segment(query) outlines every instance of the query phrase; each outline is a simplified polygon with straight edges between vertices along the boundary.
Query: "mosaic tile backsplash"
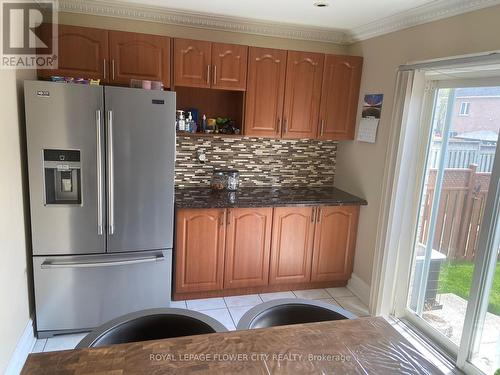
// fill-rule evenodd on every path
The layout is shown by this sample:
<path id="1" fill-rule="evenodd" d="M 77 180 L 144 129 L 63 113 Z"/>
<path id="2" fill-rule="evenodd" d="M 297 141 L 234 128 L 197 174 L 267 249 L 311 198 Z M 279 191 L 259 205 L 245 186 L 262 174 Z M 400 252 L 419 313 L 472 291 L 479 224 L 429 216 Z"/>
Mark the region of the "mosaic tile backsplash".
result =
<path id="1" fill-rule="evenodd" d="M 175 182 L 177 187 L 209 186 L 213 169 L 236 169 L 240 171 L 240 187 L 263 186 L 333 186 L 337 145 L 335 141 L 295 140 L 287 140 L 247 137 L 235 137 L 213 136 L 209 137 L 177 136 L 177 147 L 175 175 Z M 207 159 L 204 164 L 200 163 L 197 158 L 198 152 L 203 152 Z"/>

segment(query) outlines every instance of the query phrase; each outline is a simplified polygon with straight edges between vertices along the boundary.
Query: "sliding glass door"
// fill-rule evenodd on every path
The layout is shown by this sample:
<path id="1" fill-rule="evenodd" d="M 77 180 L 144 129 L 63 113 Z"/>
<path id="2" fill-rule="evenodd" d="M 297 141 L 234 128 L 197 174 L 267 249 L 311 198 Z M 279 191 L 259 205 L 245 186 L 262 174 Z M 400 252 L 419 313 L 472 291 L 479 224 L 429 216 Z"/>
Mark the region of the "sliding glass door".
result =
<path id="1" fill-rule="evenodd" d="M 432 129 L 426 153 L 424 182 L 422 186 L 407 303 L 408 317 L 422 327 L 455 355 L 460 366 L 480 373 L 493 374 L 500 366 L 500 265 L 498 261 L 500 244 L 500 231 L 498 221 L 500 201 L 499 186 L 500 152 L 497 146 L 500 127 L 500 87 L 449 87 L 441 84 L 435 89 L 432 113 Z"/>

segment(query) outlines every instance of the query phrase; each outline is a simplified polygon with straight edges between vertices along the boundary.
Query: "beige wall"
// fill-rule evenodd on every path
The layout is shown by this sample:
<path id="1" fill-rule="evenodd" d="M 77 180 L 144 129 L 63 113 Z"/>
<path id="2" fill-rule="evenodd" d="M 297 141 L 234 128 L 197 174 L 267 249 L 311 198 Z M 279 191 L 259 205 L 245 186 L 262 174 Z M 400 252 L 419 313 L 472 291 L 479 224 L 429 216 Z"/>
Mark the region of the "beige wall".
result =
<path id="1" fill-rule="evenodd" d="M 347 53 L 347 46 L 338 45 L 330 43 L 296 40 L 232 32 L 219 31 L 170 25 L 159 23 L 133 20 L 109 17 L 106 17 L 60 12 L 58 18 L 59 23 L 70 25 L 92 27 L 123 31 L 127 31 L 163 35 L 192 39 L 205 40 L 219 42 L 240 44 L 253 46 L 317 52 L 343 53 Z"/>
<path id="2" fill-rule="evenodd" d="M 375 144 L 361 143 L 356 141 L 339 143 L 337 155 L 336 186 L 366 198 L 370 204 L 362 209 L 360 219 L 354 270 L 356 274 L 367 283 L 371 282 L 373 260 L 374 254 L 385 163 L 386 148 L 390 130 L 390 121 L 397 66 L 408 62 L 496 50 L 500 50 L 500 5 L 482 10 L 419 26 L 357 43 L 350 47 L 349 53 L 364 56 L 361 97 L 367 93 L 384 93 L 384 102 L 377 140 Z"/>
<path id="3" fill-rule="evenodd" d="M 0 373 L 3 373 L 29 320 L 30 315 L 28 291 L 28 279 L 26 239 L 25 228 L 25 209 L 23 197 L 23 184 L 24 180 L 21 151 L 24 140 L 22 135 L 24 127 L 22 97 L 22 79 L 33 79 L 34 74 L 30 71 L 0 70 L 0 170 L 2 174 L 0 181 L 0 325 Z"/>

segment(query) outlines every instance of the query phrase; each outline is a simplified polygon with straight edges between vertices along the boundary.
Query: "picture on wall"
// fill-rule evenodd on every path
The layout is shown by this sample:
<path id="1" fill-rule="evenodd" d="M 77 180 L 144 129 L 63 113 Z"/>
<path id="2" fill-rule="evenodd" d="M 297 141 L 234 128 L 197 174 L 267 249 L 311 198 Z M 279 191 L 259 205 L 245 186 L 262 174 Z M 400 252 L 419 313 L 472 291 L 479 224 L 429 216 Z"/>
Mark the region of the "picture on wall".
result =
<path id="1" fill-rule="evenodd" d="M 368 94 L 364 96 L 362 112 L 362 118 L 373 118 L 380 119 L 381 112 L 382 108 L 383 98 L 383 94 Z"/>
<path id="2" fill-rule="evenodd" d="M 362 117 L 358 129 L 357 140 L 363 142 L 371 143 L 375 143 L 376 139 L 377 131 L 381 115 L 382 106 L 383 100 L 383 94 L 366 94 L 364 98 L 362 110 Z"/>

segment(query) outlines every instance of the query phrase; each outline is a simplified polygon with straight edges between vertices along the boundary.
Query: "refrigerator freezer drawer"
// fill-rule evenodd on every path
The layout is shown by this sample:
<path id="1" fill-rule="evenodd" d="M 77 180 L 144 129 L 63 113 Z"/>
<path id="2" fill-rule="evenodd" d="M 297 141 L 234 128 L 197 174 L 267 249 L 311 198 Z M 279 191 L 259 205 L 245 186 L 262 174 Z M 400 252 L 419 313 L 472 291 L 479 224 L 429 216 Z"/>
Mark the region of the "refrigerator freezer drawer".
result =
<path id="1" fill-rule="evenodd" d="M 109 320 L 127 313 L 149 308 L 168 307 L 171 299 L 172 253 L 170 249 L 161 251 L 147 251 L 131 253 L 96 255 L 41 257 L 33 257 L 37 332 L 41 338 L 56 333 L 61 333 L 69 331 L 89 330 Z"/>

